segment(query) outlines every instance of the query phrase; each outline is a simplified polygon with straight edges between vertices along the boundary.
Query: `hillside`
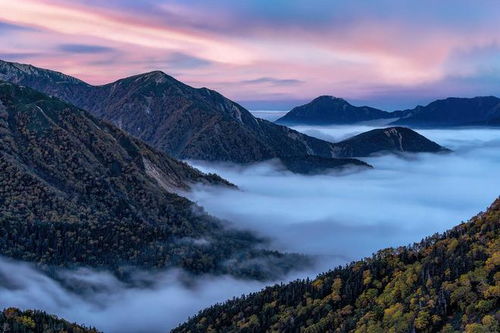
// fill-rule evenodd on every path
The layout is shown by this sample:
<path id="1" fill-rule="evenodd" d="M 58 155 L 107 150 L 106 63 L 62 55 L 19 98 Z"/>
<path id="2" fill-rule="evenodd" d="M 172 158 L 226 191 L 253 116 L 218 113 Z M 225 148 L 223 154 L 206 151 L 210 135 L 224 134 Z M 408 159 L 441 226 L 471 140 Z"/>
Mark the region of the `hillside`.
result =
<path id="1" fill-rule="evenodd" d="M 301 280 L 271 287 L 257 293 L 208 308 L 173 331 L 176 332 L 356 332 L 499 332 L 500 271 L 500 198 L 487 211 L 441 235 L 435 235 L 411 246 L 385 249 L 368 258 L 320 275 L 313 280 Z"/>
<path id="2" fill-rule="evenodd" d="M 365 106 L 359 107 L 353 106 L 344 99 L 331 96 L 321 96 L 304 105 L 295 107 L 289 112 L 275 122 L 281 124 L 296 124 L 319 125 L 346 124 L 351 124 L 359 122 L 380 119 L 391 118 L 391 114 L 381 110 Z"/>
<path id="3" fill-rule="evenodd" d="M 0 79 L 29 87 L 62 99 L 85 110 L 102 119 L 110 121 L 122 129 L 160 150 L 182 159 L 217 161 L 228 161 L 238 163 L 248 163 L 283 157 L 296 157 L 310 155 L 315 155 L 327 158 L 332 158 L 332 144 L 300 133 L 291 129 L 254 117 L 249 111 L 214 91 L 204 88 L 196 89 L 180 82 L 160 71 L 156 71 L 125 78 L 112 83 L 100 86 L 93 86 L 64 74 L 27 65 L 0 61 Z"/>
<path id="4" fill-rule="evenodd" d="M 227 229 L 221 221 L 209 216 L 187 199 L 175 193 L 188 190 L 191 184 L 202 183 L 223 186 L 232 186 L 216 175 L 206 175 L 150 147 L 108 123 L 98 120 L 86 112 L 56 98 L 52 98 L 28 88 L 0 81 L 0 192 L 0 254 L 14 258 L 51 266 L 87 266 L 104 268 L 122 272 L 124 267 L 139 267 L 149 269 L 179 267 L 194 273 L 226 273 L 262 279 L 273 277 L 289 270 L 293 265 L 289 259 L 301 261 L 301 257 L 262 250 L 263 241 L 248 233 Z M 259 259 L 278 268 L 273 271 L 255 263 Z"/>
<path id="5" fill-rule="evenodd" d="M 0 327 L 2 327 L 2 332 L 11 333 L 49 333 L 53 332 L 82 333 L 97 333 L 100 332 L 93 328 L 89 328 L 72 323 L 41 311 L 33 310 L 22 311 L 15 308 L 8 308 L 0 312 Z"/>
<path id="6" fill-rule="evenodd" d="M 400 127 L 391 127 L 382 129 L 376 129 L 366 132 L 360 134 L 335 144 L 336 150 L 336 156 L 343 157 L 366 157 L 373 154 L 390 153 L 420 153 L 424 152 L 431 153 L 447 152 L 449 150 L 430 140 L 416 132 L 408 128 Z"/>

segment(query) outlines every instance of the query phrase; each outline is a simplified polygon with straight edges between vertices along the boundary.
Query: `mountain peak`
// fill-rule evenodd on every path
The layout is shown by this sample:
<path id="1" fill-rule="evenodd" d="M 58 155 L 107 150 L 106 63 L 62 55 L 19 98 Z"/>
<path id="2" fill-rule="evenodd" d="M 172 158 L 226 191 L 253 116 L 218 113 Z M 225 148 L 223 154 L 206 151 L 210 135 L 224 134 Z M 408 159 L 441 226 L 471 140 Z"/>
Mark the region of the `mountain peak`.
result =
<path id="1" fill-rule="evenodd" d="M 318 97 L 311 101 L 311 103 L 320 102 L 329 102 L 340 103 L 344 103 L 349 104 L 346 100 L 342 98 L 329 95 L 322 95 Z"/>
<path id="2" fill-rule="evenodd" d="M 340 142 L 336 144 L 337 156 L 342 157 L 366 157 L 373 154 L 392 153 L 421 153 L 423 152 L 430 153 L 450 152 L 451 151 L 430 140 L 409 128 L 403 127 L 389 127 L 387 128 L 370 130 Z"/>
<path id="3" fill-rule="evenodd" d="M 278 123 L 291 124 L 308 124 L 315 125 L 320 124 L 324 125 L 333 124 L 344 124 L 383 118 L 387 118 L 388 113 L 384 111 L 364 106 L 358 107 L 352 105 L 344 99 L 337 97 L 325 95 L 319 97 L 304 105 L 296 107 L 281 118 L 277 120 Z"/>
<path id="4" fill-rule="evenodd" d="M 138 74 L 121 79 L 118 80 L 111 84 L 119 82 L 153 82 L 157 84 L 160 84 L 168 82 L 173 83 L 177 83 L 181 84 L 182 83 L 171 76 L 162 71 L 158 70 L 152 71 Z"/>

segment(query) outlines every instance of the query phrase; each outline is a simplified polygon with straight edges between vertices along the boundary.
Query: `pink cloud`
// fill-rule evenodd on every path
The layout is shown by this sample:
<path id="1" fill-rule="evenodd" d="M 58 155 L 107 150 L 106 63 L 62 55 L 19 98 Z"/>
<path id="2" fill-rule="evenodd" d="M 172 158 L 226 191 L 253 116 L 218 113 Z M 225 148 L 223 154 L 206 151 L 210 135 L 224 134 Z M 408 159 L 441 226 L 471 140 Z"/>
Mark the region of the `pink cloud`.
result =
<path id="1" fill-rule="evenodd" d="M 132 12 L 130 8 L 93 6 L 89 3 L 51 0 L 1 0 L 0 21 L 36 28 L 32 30 L 9 31 L 1 36 L 0 54 L 26 54 L 20 61 L 65 72 L 95 84 L 107 83 L 122 77 L 156 69 L 162 70 L 189 84 L 217 89 L 231 98 L 241 100 L 310 98 L 322 94 L 330 94 L 350 98 L 363 98 L 378 94 L 381 88 L 405 91 L 443 82 L 452 87 L 447 80 L 460 65 L 453 55 L 459 50 L 480 48 L 500 40 L 500 33 L 487 20 L 476 28 L 458 29 L 427 20 L 417 20 L 409 13 L 408 17 L 375 15 L 365 12 L 356 19 L 334 21 L 342 17 L 341 13 L 329 21 L 323 17 L 320 24 L 283 22 L 243 16 L 242 11 L 231 13 L 231 5 L 211 11 L 205 6 L 191 7 L 181 2 L 160 2 L 149 11 Z M 74 43 L 96 47 L 109 48 L 111 52 L 81 53 L 64 52 L 60 45 Z M 477 62 L 471 62 L 467 74 L 474 75 Z M 300 80 L 300 85 L 276 84 Z M 266 81 L 258 78 L 272 78 Z"/>

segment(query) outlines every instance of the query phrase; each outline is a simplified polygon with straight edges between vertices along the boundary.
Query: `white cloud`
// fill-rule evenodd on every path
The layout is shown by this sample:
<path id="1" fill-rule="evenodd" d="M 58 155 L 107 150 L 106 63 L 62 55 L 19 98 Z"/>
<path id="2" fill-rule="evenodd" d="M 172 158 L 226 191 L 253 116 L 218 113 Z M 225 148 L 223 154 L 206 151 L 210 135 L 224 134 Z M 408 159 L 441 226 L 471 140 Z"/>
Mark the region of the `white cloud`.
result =
<path id="1" fill-rule="evenodd" d="M 235 168 L 201 165 L 204 170 L 217 172 L 240 186 L 241 191 L 201 189 L 191 195 L 210 213 L 229 220 L 237 227 L 253 230 L 274 240 L 274 245 L 284 250 L 302 252 L 318 256 L 318 267 L 312 271 L 302 272 L 286 277 L 286 281 L 299 277 L 311 276 L 340 264 L 369 255 L 374 251 L 390 246 L 404 245 L 449 228 L 485 209 L 498 196 L 500 161 L 500 131 L 487 129 L 461 129 L 457 130 L 425 130 L 420 133 L 456 151 L 447 155 L 413 155 L 405 159 L 388 156 L 369 159 L 376 169 L 363 172 L 339 175 L 301 176 L 275 170 L 272 165 L 263 164 L 247 168 Z M 132 286 L 118 281 L 108 273 L 89 270 L 61 271 L 57 280 L 51 279 L 29 265 L 0 258 L 0 307 L 12 306 L 41 309 L 64 317 L 68 320 L 95 326 L 108 333 L 121 332 L 165 332 L 205 307 L 230 298 L 261 289 L 264 283 L 240 280 L 225 276 L 220 277 L 206 276 L 193 280 L 177 270 L 154 274 L 138 271 L 136 280 L 152 282 L 149 287 Z M 314 129 L 321 135 L 339 137 L 367 129 L 365 127 L 327 127 Z M 64 286 L 78 290 L 84 294 L 77 294 Z M 300 128 L 305 131 L 313 128 Z"/>

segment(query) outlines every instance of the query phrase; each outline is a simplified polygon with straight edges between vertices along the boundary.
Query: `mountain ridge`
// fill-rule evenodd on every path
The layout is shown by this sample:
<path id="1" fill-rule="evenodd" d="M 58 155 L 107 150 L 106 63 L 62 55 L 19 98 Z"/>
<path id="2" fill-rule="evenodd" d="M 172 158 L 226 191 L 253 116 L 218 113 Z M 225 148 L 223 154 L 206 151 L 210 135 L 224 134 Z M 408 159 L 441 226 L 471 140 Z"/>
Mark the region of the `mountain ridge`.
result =
<path id="1" fill-rule="evenodd" d="M 108 121 L 157 148 L 180 159 L 230 162 L 242 164 L 249 164 L 278 158 L 297 172 L 301 170 L 307 174 L 323 169 L 329 165 L 333 169 L 345 168 L 350 165 L 359 166 L 365 162 L 353 159 L 352 155 L 342 156 L 342 150 L 336 144 L 305 135 L 287 127 L 254 117 L 249 111 L 215 91 L 205 88 L 193 88 L 160 71 L 153 71 L 132 76 L 99 86 L 92 86 L 82 81 L 58 72 L 42 69 L 29 65 L 22 65 L 0 61 L 0 77 L 55 95 Z M 342 103 L 348 103 L 343 100 L 336 99 Z"/>
<path id="2" fill-rule="evenodd" d="M 386 124 L 392 126 L 435 127 L 475 126 L 495 126 L 500 118 L 500 98 L 493 96 L 478 96 L 470 98 L 456 97 L 451 97 L 435 100 L 424 106 L 419 105 L 412 109 L 398 110 L 390 112 L 366 106 L 355 107 L 343 99 L 330 96 L 321 96 L 308 103 L 294 108 L 275 122 L 282 124 L 331 125 L 353 124 L 366 121 L 398 119 Z"/>
<path id="3" fill-rule="evenodd" d="M 34 262 L 43 267 L 89 267 L 106 269 L 124 277 L 129 268 L 154 270 L 178 267 L 194 274 L 208 273 L 227 274 L 248 278 L 265 279 L 274 278 L 294 267 L 292 260 L 307 262 L 307 258 L 263 249 L 268 242 L 248 232 L 230 229 L 226 223 L 210 215 L 177 192 L 188 190 L 191 183 L 201 183 L 227 187 L 232 185 L 216 175 L 207 175 L 152 148 L 109 123 L 98 119 L 88 113 L 65 102 L 28 88 L 0 81 L 0 213 L 0 254 L 16 259 Z M 265 263 L 277 268 L 275 272 L 267 269 Z M 205 239 L 204 245 L 198 245 L 196 239 Z M 263 265 L 250 264 L 258 259 Z"/>
<path id="4" fill-rule="evenodd" d="M 345 100 L 334 96 L 323 95 L 314 99 L 310 102 L 304 105 L 296 107 L 280 118 L 275 122 L 281 124 L 299 124 L 314 125 L 337 124 L 349 124 L 357 122 L 379 119 L 389 118 L 390 114 L 385 111 L 366 106 L 362 106 L 358 107 L 354 106 Z"/>
<path id="5" fill-rule="evenodd" d="M 136 75 L 103 85 L 93 86 L 60 73 L 25 65 L 21 66 L 24 71 L 19 69 L 19 65 L 0 61 L 0 78 L 18 84 L 25 85 L 60 98 L 89 111 L 100 118 L 113 122 L 121 128 L 159 149 L 167 152 L 178 158 L 247 163 L 285 156 L 315 155 L 326 157 L 333 157 L 331 143 L 307 136 L 298 132 L 252 116 L 246 109 L 216 92 L 205 88 L 193 88 L 159 71 L 154 71 Z M 65 86 L 64 82 L 70 81 L 70 86 Z"/>
<path id="6" fill-rule="evenodd" d="M 399 154 L 406 153 L 441 153 L 450 152 L 452 151 L 430 140 L 409 128 L 403 127 L 388 127 L 381 129 L 374 129 L 336 143 L 337 155 L 344 157 L 365 157 L 387 153 Z"/>

